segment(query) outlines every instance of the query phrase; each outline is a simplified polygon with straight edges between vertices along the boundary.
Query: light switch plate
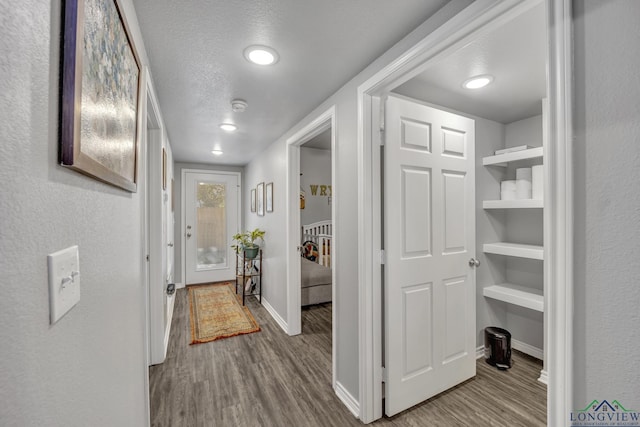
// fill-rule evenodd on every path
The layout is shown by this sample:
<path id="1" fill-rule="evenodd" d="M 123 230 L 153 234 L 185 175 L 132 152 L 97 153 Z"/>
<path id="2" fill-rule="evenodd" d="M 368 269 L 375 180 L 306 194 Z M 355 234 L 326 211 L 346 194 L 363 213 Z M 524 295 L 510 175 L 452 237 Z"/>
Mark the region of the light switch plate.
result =
<path id="1" fill-rule="evenodd" d="M 76 304 L 80 301 L 80 284 L 79 253 L 77 245 L 48 255 L 49 288 L 50 304 L 50 323 L 54 324 Z"/>

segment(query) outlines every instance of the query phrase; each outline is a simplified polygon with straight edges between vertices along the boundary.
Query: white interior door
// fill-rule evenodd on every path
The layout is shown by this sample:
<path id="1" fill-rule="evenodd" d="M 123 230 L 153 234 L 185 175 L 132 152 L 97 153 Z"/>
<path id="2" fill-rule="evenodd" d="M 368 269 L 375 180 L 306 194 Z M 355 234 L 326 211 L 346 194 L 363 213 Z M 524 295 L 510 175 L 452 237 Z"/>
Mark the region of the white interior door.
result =
<path id="1" fill-rule="evenodd" d="M 239 231 L 239 176 L 235 174 L 211 173 L 194 173 L 186 172 L 185 177 L 185 218 L 186 229 L 184 229 L 186 258 L 185 262 L 186 284 L 191 284 L 232 280 L 235 276 L 235 260 L 233 251 L 230 247 L 232 243 L 232 236 Z"/>
<path id="2" fill-rule="evenodd" d="M 475 125 L 473 120 L 429 107 L 401 98 L 389 97 L 385 108 L 384 201 L 385 289 L 384 302 L 385 324 L 385 413 L 391 416 L 475 376 L 475 271 L 468 261 L 475 256 L 475 206 L 474 199 Z"/>

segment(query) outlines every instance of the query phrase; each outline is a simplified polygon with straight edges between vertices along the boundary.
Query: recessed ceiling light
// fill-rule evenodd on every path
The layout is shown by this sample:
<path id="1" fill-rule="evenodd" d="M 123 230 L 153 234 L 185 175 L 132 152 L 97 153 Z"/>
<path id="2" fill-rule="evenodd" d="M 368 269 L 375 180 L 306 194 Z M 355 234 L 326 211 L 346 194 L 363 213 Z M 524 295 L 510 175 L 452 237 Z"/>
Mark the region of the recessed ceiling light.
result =
<path id="1" fill-rule="evenodd" d="M 223 151 L 221 150 L 212 150 L 211 153 L 216 156 L 221 156 L 223 153 Z"/>
<path id="2" fill-rule="evenodd" d="M 274 49 L 267 46 L 256 45 L 247 47 L 244 51 L 244 55 L 247 60 L 253 63 L 260 65 L 272 65 L 276 63 L 279 58 L 278 53 Z"/>
<path id="3" fill-rule="evenodd" d="M 490 75 L 479 75 L 466 80 L 463 84 L 463 87 L 467 89 L 477 89 L 482 88 L 493 82 L 494 78 Z"/>
<path id="4" fill-rule="evenodd" d="M 229 123 L 223 123 L 219 125 L 220 128 L 226 131 L 231 132 L 235 131 L 237 128 L 237 126 L 233 124 Z"/>

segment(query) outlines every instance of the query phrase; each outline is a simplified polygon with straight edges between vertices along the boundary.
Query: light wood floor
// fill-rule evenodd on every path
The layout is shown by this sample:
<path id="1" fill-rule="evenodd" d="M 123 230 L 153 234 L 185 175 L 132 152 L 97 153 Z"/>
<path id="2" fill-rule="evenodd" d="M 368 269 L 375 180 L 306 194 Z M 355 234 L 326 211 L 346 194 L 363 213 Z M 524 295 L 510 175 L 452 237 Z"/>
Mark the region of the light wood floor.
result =
<path id="1" fill-rule="evenodd" d="M 152 426 L 188 427 L 203 426 L 363 426 L 336 397 L 331 386 L 331 303 L 302 309 L 303 335 L 288 337 L 252 297 L 248 304 L 263 331 L 204 344 L 190 345 L 189 312 L 185 289 L 178 290 L 167 358 L 164 363 L 150 368 L 150 386 Z M 481 358 L 477 363 L 477 376 L 461 385 L 391 418 L 383 418 L 370 425 L 376 426 L 511 426 L 533 427 L 545 425 L 546 409 L 546 388 L 537 379 L 541 366 L 539 362 L 523 354 L 515 354 L 513 369 L 500 371 L 488 365 Z"/>

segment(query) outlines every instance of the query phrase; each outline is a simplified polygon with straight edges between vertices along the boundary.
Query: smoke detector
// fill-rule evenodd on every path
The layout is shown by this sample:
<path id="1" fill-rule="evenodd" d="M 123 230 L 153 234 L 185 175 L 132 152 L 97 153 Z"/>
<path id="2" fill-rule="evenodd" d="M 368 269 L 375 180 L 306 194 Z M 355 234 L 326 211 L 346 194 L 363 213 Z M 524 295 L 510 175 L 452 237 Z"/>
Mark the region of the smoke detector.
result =
<path id="1" fill-rule="evenodd" d="M 247 102 L 241 99 L 235 99 L 231 101 L 232 110 L 239 113 L 244 112 L 248 106 Z"/>

